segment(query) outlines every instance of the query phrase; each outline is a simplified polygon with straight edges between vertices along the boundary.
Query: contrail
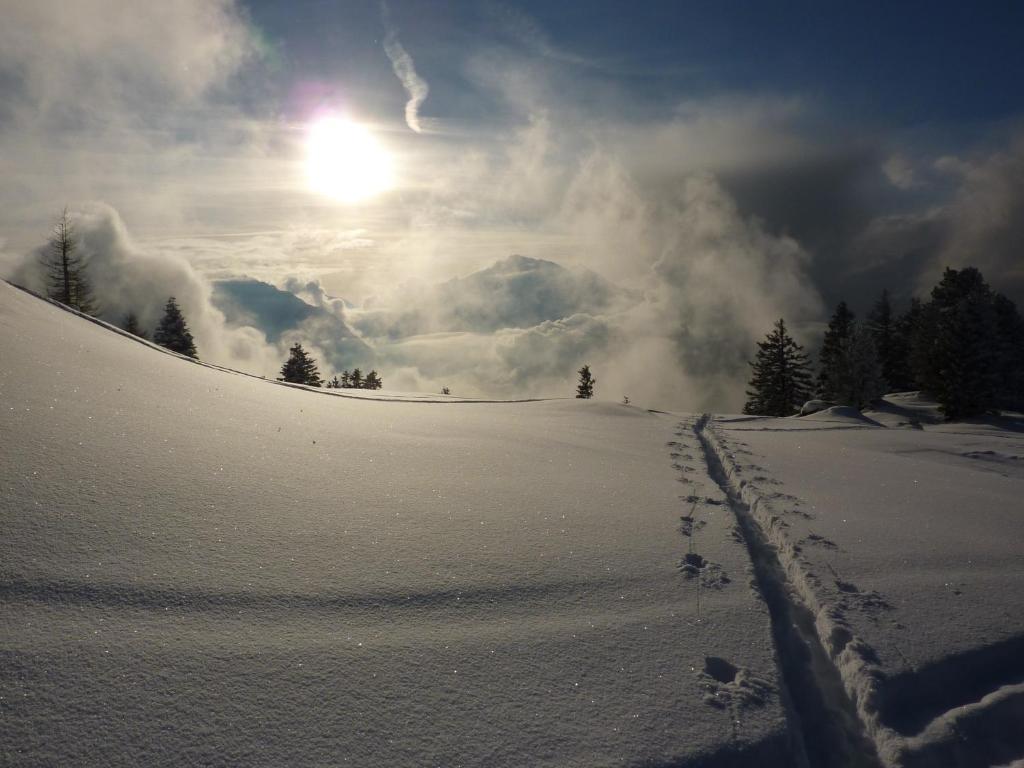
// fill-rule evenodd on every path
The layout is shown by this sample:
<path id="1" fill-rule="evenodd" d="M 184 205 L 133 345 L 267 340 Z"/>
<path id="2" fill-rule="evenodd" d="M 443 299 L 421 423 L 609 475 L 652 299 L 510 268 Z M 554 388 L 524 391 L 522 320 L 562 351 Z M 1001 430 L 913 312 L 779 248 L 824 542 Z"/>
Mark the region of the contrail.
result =
<path id="1" fill-rule="evenodd" d="M 386 3 L 381 3 L 381 10 L 386 33 L 383 44 L 384 50 L 392 64 L 393 70 L 409 96 L 405 109 L 406 121 L 410 129 L 418 133 L 422 132 L 419 116 L 419 109 L 429 93 L 429 85 L 416 71 L 412 58 L 400 43 L 396 31 L 390 22 L 390 13 Z"/>

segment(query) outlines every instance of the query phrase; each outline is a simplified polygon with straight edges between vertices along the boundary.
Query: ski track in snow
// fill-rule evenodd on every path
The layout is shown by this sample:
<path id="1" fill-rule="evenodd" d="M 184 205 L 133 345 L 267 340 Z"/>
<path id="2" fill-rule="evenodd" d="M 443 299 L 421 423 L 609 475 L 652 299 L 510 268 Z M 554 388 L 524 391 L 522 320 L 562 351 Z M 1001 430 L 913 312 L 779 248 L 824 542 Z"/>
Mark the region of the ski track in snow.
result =
<path id="1" fill-rule="evenodd" d="M 702 446 L 708 473 L 720 487 L 736 517 L 740 533 L 749 551 L 758 590 L 770 609 L 778 663 L 787 690 L 790 713 L 789 722 L 794 736 L 802 746 L 803 758 L 811 768 L 873 768 L 879 764 L 835 669 L 815 632 L 813 615 L 795 594 L 788 575 L 756 516 L 756 503 L 753 510 L 723 462 L 723 452 L 710 430 L 711 416 L 706 414 L 694 420 L 692 427 Z"/>
<path id="2" fill-rule="evenodd" d="M 831 712 L 826 725 L 845 720 L 846 747 L 829 744 L 829 734 L 824 735 L 825 748 L 815 762 L 813 742 L 823 736 L 801 724 L 812 766 L 883 764 L 892 768 L 983 768 L 1010 763 L 1024 754 L 1024 634 L 959 654 L 951 654 L 930 665 L 888 676 L 873 648 L 856 636 L 848 617 L 852 612 L 873 621 L 893 607 L 881 593 L 859 589 L 826 563 L 830 578 L 824 581 L 812 571 L 810 562 L 801 556 L 804 546 L 836 551 L 838 544 L 814 532 L 794 542 L 777 504 L 786 503 L 789 513 L 813 520 L 816 515 L 802 511 L 797 497 L 771 490 L 780 483 L 744 457 L 751 454 L 741 442 L 726 442 L 710 415 L 703 416 L 692 425 L 706 451 L 710 474 L 720 483 L 740 521 L 755 564 L 769 560 L 758 580 L 763 593 L 777 592 L 772 624 L 787 623 L 784 612 L 789 610 L 801 641 L 824 652 L 813 676 L 795 680 L 784 674 L 799 712 L 799 695 L 792 694 L 801 684 L 823 686 L 821 701 Z M 855 426 L 739 428 L 730 426 L 730 434 L 748 432 L 786 432 L 876 428 Z M 781 667 L 802 662 L 792 658 L 795 644 L 776 634 Z M 874 755 L 865 755 L 866 749 L 849 748 L 863 735 L 874 743 Z M 962 452 L 953 456 L 989 459 L 992 452 Z M 999 454 L 994 460 L 1010 461 Z M 842 694 L 834 689 L 838 680 Z"/>

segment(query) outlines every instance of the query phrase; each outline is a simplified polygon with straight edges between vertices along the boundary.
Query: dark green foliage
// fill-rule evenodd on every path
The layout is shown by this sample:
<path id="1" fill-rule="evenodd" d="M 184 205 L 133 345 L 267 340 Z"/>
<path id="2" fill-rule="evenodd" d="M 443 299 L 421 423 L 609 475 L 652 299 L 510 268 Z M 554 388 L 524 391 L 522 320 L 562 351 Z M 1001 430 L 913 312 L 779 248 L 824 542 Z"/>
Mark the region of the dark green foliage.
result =
<path id="1" fill-rule="evenodd" d="M 78 241 L 65 208 L 54 227 L 42 260 L 47 271 L 49 297 L 86 314 L 95 315 L 98 311 L 92 295 L 91 285 L 86 274 L 86 264 L 78 251 Z"/>
<path id="2" fill-rule="evenodd" d="M 890 353 L 889 373 L 885 377 L 891 391 L 906 391 L 918 388 L 912 365 L 912 346 L 916 329 L 921 321 L 922 303 L 919 298 L 912 298 L 908 310 L 896 318 Z"/>
<path id="3" fill-rule="evenodd" d="M 999 382 L 997 361 L 998 343 L 995 295 L 976 268 L 969 267 L 959 270 L 946 268 L 942 279 L 932 292 L 930 301 L 922 305 L 914 330 L 911 353 L 911 362 L 917 382 L 922 389 L 937 398 L 947 419 L 957 419 L 978 415 L 995 406 Z"/>
<path id="4" fill-rule="evenodd" d="M 128 332 L 140 338 L 147 339 L 148 337 L 145 331 L 140 328 L 137 317 L 134 312 L 129 312 L 125 317 L 123 324 L 123 329 Z"/>
<path id="5" fill-rule="evenodd" d="M 325 383 L 325 388 L 331 388 L 335 389 L 342 388 L 342 384 L 337 375 L 335 375 L 331 380 Z"/>
<path id="6" fill-rule="evenodd" d="M 794 414 L 810 398 L 812 382 L 807 356 L 801 347 L 786 332 L 784 320 L 780 319 L 763 342 L 759 342 L 756 358 L 751 364 L 753 372 L 747 393 L 748 400 L 744 408 L 744 413 L 756 415 L 787 416 Z"/>
<path id="7" fill-rule="evenodd" d="M 303 348 L 299 342 L 290 347 L 290 356 L 281 368 L 281 375 L 278 380 L 287 382 L 319 387 L 322 383 L 316 363 Z"/>
<path id="8" fill-rule="evenodd" d="M 849 336 L 840 342 L 837 354 L 832 356 L 827 378 L 830 386 L 829 400 L 836 403 L 850 406 L 860 409 L 880 399 L 887 389 L 873 339 L 870 333 L 855 326 Z"/>
<path id="9" fill-rule="evenodd" d="M 913 384 L 908 367 L 909 341 L 909 333 L 904 321 L 907 316 L 897 316 L 893 311 L 888 291 L 884 290 L 868 316 L 866 327 L 872 338 L 880 365 L 883 379 L 893 391 L 903 391 L 912 388 Z"/>
<path id="10" fill-rule="evenodd" d="M 578 371 L 579 379 L 576 391 L 576 399 L 589 399 L 593 397 L 596 380 L 592 375 L 590 370 L 589 365 L 585 365 Z"/>
<path id="11" fill-rule="evenodd" d="M 376 371 L 372 370 L 364 377 L 360 369 L 356 368 L 351 373 L 347 370 L 342 372 L 340 380 L 336 375 L 331 382 L 326 385 L 330 388 L 357 388 L 375 390 L 381 389 L 383 385 L 382 379 Z"/>
<path id="12" fill-rule="evenodd" d="M 363 383 L 363 388 L 370 390 L 378 390 L 382 388 L 382 381 L 375 370 L 371 370 L 367 375 Z"/>
<path id="13" fill-rule="evenodd" d="M 996 405 L 1001 408 L 1020 411 L 1024 410 L 1024 320 L 1013 302 L 1003 295 L 997 294 L 994 296 L 996 363 Z"/>
<path id="14" fill-rule="evenodd" d="M 838 305 L 829 323 L 819 355 L 819 374 L 817 382 L 817 391 L 820 397 L 827 400 L 835 400 L 834 384 L 829 380 L 830 373 L 836 369 L 838 357 L 842 354 L 842 350 L 854 330 L 855 322 L 855 316 L 843 300 Z"/>
<path id="15" fill-rule="evenodd" d="M 174 297 L 170 297 L 165 307 L 165 313 L 154 332 L 154 342 L 159 345 L 181 354 L 194 358 L 198 358 L 196 349 L 192 335 Z"/>

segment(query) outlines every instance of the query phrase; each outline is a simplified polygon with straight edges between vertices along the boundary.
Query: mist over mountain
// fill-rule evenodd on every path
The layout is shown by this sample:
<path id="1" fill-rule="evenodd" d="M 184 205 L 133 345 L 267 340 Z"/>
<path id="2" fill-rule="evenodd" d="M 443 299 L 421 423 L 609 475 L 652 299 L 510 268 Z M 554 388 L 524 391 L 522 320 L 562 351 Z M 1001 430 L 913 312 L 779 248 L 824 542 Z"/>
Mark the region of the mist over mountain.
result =
<path id="1" fill-rule="evenodd" d="M 340 336 L 350 335 L 349 331 L 342 321 L 319 308 L 309 305 L 293 294 L 258 280 L 241 278 L 214 282 L 212 299 L 215 306 L 224 313 L 226 321 L 234 325 L 256 327 L 263 332 L 268 341 L 278 341 L 285 331 L 298 329 L 308 320 L 315 317 L 334 320 Z"/>
<path id="2" fill-rule="evenodd" d="M 428 333 L 447 332 L 491 333 L 503 329 L 523 329 L 581 314 L 602 314 L 636 304 L 641 298 L 640 292 L 620 288 L 591 270 L 579 267 L 568 268 L 552 261 L 512 254 L 482 270 L 426 287 L 420 293 L 405 297 L 402 306 L 358 311 L 352 314 L 353 325 L 365 336 L 396 339 Z"/>

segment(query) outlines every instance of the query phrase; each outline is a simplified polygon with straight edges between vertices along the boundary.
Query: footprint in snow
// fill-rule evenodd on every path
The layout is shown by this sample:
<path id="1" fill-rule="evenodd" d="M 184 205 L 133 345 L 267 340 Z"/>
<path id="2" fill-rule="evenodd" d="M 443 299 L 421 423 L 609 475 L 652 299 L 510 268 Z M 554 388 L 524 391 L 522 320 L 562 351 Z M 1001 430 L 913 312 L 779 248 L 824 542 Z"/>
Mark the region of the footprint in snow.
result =
<path id="1" fill-rule="evenodd" d="M 701 687 L 704 691 L 704 703 L 717 708 L 763 706 L 775 693 L 775 687 L 768 681 L 754 674 L 748 669 L 735 666 L 724 658 L 710 656 L 705 658 L 703 670 L 699 674 Z"/>
<path id="2" fill-rule="evenodd" d="M 683 536 L 687 537 L 691 537 L 695 531 L 699 531 L 705 527 L 706 523 L 705 521 L 697 520 L 691 515 L 685 515 L 681 517 L 680 531 Z"/>
<path id="3" fill-rule="evenodd" d="M 837 551 L 838 547 L 832 540 L 818 534 L 812 533 L 807 536 L 806 541 L 808 543 L 828 549 Z"/>
<path id="4" fill-rule="evenodd" d="M 687 553 L 682 559 L 679 565 L 680 570 L 688 579 L 699 578 L 702 587 L 713 589 L 721 589 L 732 581 L 719 564 L 710 562 L 696 553 Z"/>
<path id="5" fill-rule="evenodd" d="M 853 584 L 836 578 L 835 583 L 837 590 L 849 598 L 854 602 L 854 607 L 866 613 L 874 613 L 880 610 L 890 610 L 894 607 L 879 593 L 875 591 L 863 591 Z"/>

